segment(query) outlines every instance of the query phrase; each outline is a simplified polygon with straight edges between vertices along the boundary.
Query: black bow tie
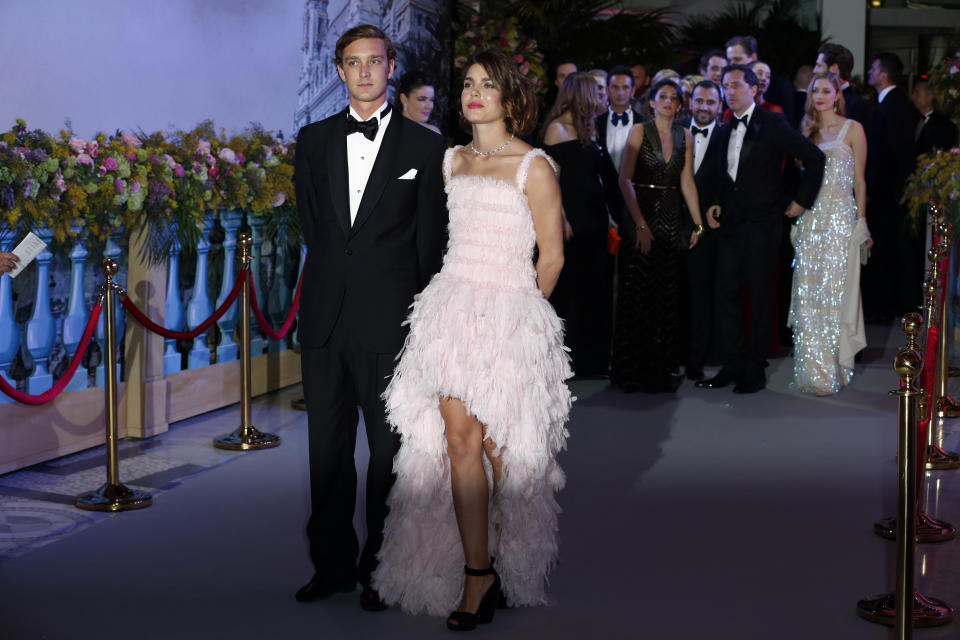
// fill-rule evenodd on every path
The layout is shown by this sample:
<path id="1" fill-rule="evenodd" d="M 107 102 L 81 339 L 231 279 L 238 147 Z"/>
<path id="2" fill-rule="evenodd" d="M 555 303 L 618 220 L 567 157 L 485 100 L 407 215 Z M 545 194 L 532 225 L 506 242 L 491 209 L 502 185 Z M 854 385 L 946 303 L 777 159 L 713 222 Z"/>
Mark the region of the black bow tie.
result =
<path id="1" fill-rule="evenodd" d="M 614 112 L 611 117 L 611 122 L 614 127 L 620 124 L 625 126 L 629 124 L 629 117 L 627 113 L 618 114 Z"/>
<path id="2" fill-rule="evenodd" d="M 709 132 L 709 128 L 703 128 L 703 129 L 693 126 L 692 125 L 691 130 L 694 136 L 700 135 L 707 136 Z"/>
<path id="3" fill-rule="evenodd" d="M 346 126 L 346 136 L 358 132 L 363 134 L 368 140 L 373 141 L 376 137 L 379 127 L 379 120 L 386 116 L 390 110 L 389 102 L 381 113 L 379 118 L 371 118 L 365 121 L 359 121 L 352 115 L 348 115 Z"/>
<path id="4" fill-rule="evenodd" d="M 733 118 L 734 124 L 733 126 L 735 131 L 738 126 L 743 125 L 746 129 L 748 125 L 749 115 L 745 115 L 739 118 L 735 116 Z"/>

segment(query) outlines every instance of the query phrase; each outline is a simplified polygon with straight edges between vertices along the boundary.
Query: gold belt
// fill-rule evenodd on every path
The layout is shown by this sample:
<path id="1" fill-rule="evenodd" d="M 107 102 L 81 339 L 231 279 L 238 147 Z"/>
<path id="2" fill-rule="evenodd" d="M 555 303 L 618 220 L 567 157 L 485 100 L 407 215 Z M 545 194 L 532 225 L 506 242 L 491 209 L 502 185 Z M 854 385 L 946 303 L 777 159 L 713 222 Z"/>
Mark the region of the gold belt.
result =
<path id="1" fill-rule="evenodd" d="M 646 188 L 651 189 L 672 190 L 676 190 L 679 188 L 675 186 L 665 185 L 645 184 L 633 183 L 634 187 Z"/>

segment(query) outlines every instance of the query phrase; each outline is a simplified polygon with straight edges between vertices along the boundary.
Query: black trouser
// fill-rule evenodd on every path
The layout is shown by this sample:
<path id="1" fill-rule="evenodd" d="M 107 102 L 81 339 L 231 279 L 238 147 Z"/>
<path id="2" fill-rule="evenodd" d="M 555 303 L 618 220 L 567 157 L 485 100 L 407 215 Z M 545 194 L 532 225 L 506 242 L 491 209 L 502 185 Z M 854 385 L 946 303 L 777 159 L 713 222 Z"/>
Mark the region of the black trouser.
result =
<path id="1" fill-rule="evenodd" d="M 686 356 L 686 367 L 702 368 L 706 363 L 710 350 L 714 327 L 714 290 L 715 284 L 717 231 L 707 229 L 692 250 L 682 250 L 687 276 L 689 332 L 689 344 Z M 681 237 L 688 238 L 690 234 L 685 232 Z"/>
<path id="2" fill-rule="evenodd" d="M 773 295 L 776 261 L 779 252 L 781 221 L 777 215 L 767 219 L 739 224 L 734 228 L 720 229 L 717 246 L 715 311 L 716 317 L 716 336 L 724 371 L 749 383 L 765 383 L 766 356 L 770 345 L 775 311 Z M 746 338 L 742 290 L 745 284 L 748 289 L 751 312 L 750 335 Z"/>
<path id="3" fill-rule="evenodd" d="M 363 349 L 352 339 L 348 314 L 342 314 L 327 344 L 320 348 L 302 347 L 301 354 L 304 395 L 308 413 L 309 449 L 312 511 L 307 527 L 311 558 L 318 574 L 333 583 L 354 575 L 362 585 L 369 586 L 371 574 L 377 566 L 376 556 L 382 544 L 384 523 L 388 510 L 386 501 L 394 480 L 392 461 L 399 448 L 399 437 L 388 427 L 382 396 L 393 370 L 396 353 L 372 353 Z M 357 478 L 354 457 L 359 406 L 362 410 L 370 452 L 366 488 L 366 509 L 367 539 L 357 565 L 358 541 L 353 525 Z"/>

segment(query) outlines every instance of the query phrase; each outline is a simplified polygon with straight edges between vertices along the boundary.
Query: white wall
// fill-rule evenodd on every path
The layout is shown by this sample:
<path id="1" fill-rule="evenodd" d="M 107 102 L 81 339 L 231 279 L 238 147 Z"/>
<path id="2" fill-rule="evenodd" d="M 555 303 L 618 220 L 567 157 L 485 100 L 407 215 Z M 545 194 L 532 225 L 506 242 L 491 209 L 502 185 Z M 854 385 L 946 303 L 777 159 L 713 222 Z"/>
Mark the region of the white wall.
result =
<path id="1" fill-rule="evenodd" d="M 867 19 L 867 3 L 862 0 L 821 0 L 822 22 L 822 37 L 847 47 L 854 55 L 854 63 L 853 76 L 859 75 L 866 81 L 865 70 Z"/>

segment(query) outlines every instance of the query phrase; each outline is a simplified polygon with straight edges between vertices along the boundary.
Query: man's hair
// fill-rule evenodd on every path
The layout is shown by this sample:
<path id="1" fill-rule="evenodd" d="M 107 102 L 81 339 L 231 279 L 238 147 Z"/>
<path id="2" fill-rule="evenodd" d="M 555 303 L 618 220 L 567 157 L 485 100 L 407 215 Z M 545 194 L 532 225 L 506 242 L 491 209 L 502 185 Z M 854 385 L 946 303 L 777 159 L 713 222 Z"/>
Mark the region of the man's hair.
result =
<path id="1" fill-rule="evenodd" d="M 554 76 L 559 67 L 565 64 L 571 64 L 577 67 L 579 71 L 579 66 L 577 61 L 571 58 L 563 57 L 565 58 L 558 58 L 553 66 Z"/>
<path id="2" fill-rule="evenodd" d="M 360 39 L 369 38 L 381 39 L 384 43 L 386 50 L 388 60 L 393 61 L 396 57 L 396 50 L 391 41 L 384 31 L 375 26 L 367 24 L 361 24 L 351 28 L 342 34 L 336 43 L 334 55 L 334 61 L 337 66 L 342 67 L 343 61 L 343 52 L 345 48 L 355 41 Z"/>
<path id="3" fill-rule="evenodd" d="M 530 133 L 536 124 L 537 110 L 537 98 L 529 82 L 519 71 L 517 63 L 500 49 L 489 49 L 479 52 L 470 57 L 464 66 L 464 77 L 472 65 L 481 65 L 501 95 L 501 101 L 505 114 L 506 131 L 521 136 Z M 459 107 L 461 114 L 461 123 L 469 129 L 469 125 L 463 118 L 461 101 Z"/>
<path id="4" fill-rule="evenodd" d="M 887 74 L 889 83 L 898 84 L 903 72 L 903 65 L 901 59 L 895 54 L 890 52 L 882 51 L 875 54 L 873 58 L 874 61 L 879 61 L 881 69 Z"/>
<path id="5" fill-rule="evenodd" d="M 756 55 L 758 52 L 758 44 L 756 38 L 753 36 L 748 35 L 746 36 L 734 36 L 725 43 L 725 48 L 730 48 L 728 47 L 739 45 L 743 48 L 747 55 Z"/>
<path id="6" fill-rule="evenodd" d="M 632 71 L 630 68 L 624 65 L 617 65 L 608 70 L 608 85 L 615 75 L 623 75 L 628 77 L 632 87 L 634 82 Z"/>
<path id="7" fill-rule="evenodd" d="M 758 87 L 759 85 L 759 80 L 750 65 L 735 64 L 731 64 L 724 67 L 721 79 L 722 81 L 730 72 L 739 71 L 743 72 L 744 81 L 748 83 L 748 85 Z"/>
<path id="8" fill-rule="evenodd" d="M 697 88 L 703 88 L 716 91 L 720 100 L 722 100 L 723 93 L 721 87 L 716 83 L 709 79 L 705 79 L 700 81 L 695 84 L 691 93 L 695 92 Z"/>
<path id="9" fill-rule="evenodd" d="M 603 80 L 604 84 L 607 84 L 608 75 L 606 70 L 596 68 L 585 72 L 597 79 Z"/>
<path id="10" fill-rule="evenodd" d="M 704 69 L 708 68 L 710 59 L 713 57 L 717 57 L 721 58 L 725 60 L 725 52 L 718 49 L 712 49 L 704 53 L 700 58 L 699 65 L 699 69 Z"/>
<path id="11" fill-rule="evenodd" d="M 851 80 L 854 63 L 854 57 L 852 52 L 844 46 L 836 43 L 824 43 L 818 50 L 818 54 L 823 55 L 825 63 L 828 68 L 833 65 L 837 65 L 839 72 L 839 76 L 843 81 L 848 82 Z"/>

